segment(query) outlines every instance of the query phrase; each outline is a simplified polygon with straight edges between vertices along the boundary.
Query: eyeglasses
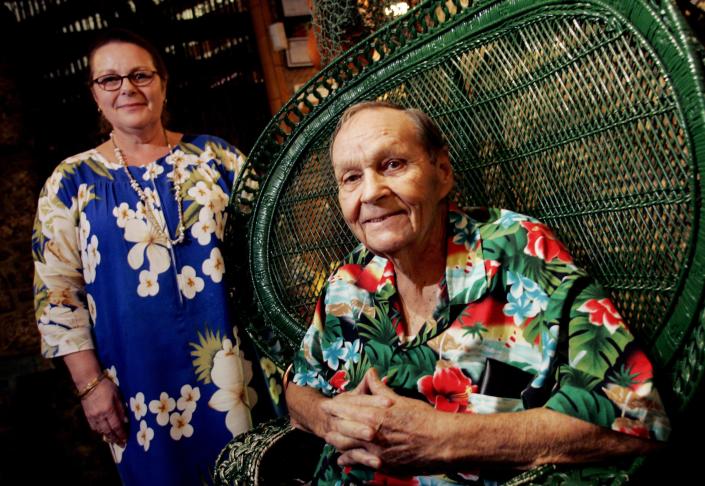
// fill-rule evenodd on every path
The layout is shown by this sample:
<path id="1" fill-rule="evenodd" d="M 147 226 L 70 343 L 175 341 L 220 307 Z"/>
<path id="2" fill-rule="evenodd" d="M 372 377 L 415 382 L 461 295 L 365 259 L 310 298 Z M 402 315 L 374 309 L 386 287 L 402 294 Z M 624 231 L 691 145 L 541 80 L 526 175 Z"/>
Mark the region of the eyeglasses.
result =
<path id="1" fill-rule="evenodd" d="M 152 71 L 138 70 L 123 76 L 116 74 L 107 74 L 99 77 L 92 80 L 91 84 L 96 84 L 106 91 L 115 91 L 121 88 L 124 79 L 127 78 L 135 86 L 140 87 L 149 85 L 154 79 L 158 72 Z"/>

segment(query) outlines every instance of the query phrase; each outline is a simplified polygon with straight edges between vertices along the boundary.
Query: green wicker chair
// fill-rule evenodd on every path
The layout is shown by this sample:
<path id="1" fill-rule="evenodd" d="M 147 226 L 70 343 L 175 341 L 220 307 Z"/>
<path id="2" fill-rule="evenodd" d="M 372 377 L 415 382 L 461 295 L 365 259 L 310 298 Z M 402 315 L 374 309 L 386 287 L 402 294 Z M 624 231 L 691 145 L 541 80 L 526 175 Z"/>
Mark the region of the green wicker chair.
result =
<path id="1" fill-rule="evenodd" d="M 426 1 L 333 61 L 286 104 L 260 136 L 231 200 L 229 266 L 237 276 L 249 275 L 253 288 L 237 287 L 235 303 L 238 317 L 264 353 L 285 368 L 299 344 L 312 315 L 318 293 L 332 266 L 356 244 L 340 217 L 327 149 L 329 137 L 341 112 L 353 102 L 370 99 L 385 99 L 427 111 L 439 124 L 449 139 L 461 205 L 504 207 L 535 216 L 553 227 L 581 264 L 605 286 L 656 365 L 661 390 L 676 427 L 702 383 L 705 341 L 705 215 L 703 201 L 705 157 L 705 91 L 702 54 L 670 0 L 594 0 L 572 1 L 484 0 Z M 235 439 L 220 455 L 215 480 L 222 484 L 285 484 L 280 474 L 294 463 L 293 453 L 309 447 L 310 437 L 293 435 L 283 419 Z M 516 477 L 513 483 L 556 483 L 577 478 L 589 482 L 625 482 L 640 460 L 626 467 L 563 469 L 547 466 Z"/>

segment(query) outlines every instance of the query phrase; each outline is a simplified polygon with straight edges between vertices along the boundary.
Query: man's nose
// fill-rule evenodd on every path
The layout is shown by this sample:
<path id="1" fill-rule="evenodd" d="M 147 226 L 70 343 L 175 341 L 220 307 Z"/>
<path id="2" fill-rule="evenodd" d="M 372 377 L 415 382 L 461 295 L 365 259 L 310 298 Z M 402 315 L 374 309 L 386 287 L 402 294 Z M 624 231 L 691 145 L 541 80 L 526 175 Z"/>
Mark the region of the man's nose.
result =
<path id="1" fill-rule="evenodd" d="M 362 187 L 361 202 L 366 203 L 374 202 L 388 194 L 389 190 L 386 183 L 385 178 L 381 175 L 374 171 L 371 171 L 363 176 Z"/>

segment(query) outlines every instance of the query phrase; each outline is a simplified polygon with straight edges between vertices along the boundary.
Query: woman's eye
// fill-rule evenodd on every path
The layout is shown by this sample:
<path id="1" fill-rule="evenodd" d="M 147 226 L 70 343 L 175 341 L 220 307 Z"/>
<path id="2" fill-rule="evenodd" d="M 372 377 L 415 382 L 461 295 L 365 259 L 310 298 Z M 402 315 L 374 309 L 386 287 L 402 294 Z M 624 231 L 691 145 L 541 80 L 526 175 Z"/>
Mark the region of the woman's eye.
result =
<path id="1" fill-rule="evenodd" d="M 114 75 L 105 75 L 107 76 L 100 77 L 97 81 L 97 83 L 104 85 L 109 85 L 117 83 L 121 81 L 121 80 L 120 76 Z"/>

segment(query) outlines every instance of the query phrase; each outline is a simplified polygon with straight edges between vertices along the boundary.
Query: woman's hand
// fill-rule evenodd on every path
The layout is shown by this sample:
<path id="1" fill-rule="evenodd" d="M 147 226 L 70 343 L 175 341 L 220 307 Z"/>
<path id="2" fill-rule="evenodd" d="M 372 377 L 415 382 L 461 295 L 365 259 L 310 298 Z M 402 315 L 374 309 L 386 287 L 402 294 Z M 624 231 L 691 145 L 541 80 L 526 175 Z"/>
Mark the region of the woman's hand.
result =
<path id="1" fill-rule="evenodd" d="M 127 420 L 125 411 L 118 388 L 112 380 L 104 376 L 100 364 L 94 351 L 90 349 L 80 351 L 66 355 L 63 358 L 70 372 L 76 388 L 79 392 L 83 392 L 88 388 L 92 388 L 81 397 L 81 404 L 91 429 L 101 434 L 106 442 L 114 443 L 124 447 L 127 437 L 126 424 Z M 100 380 L 96 386 L 92 386 L 96 379 Z"/>
<path id="2" fill-rule="evenodd" d="M 127 418 L 118 387 L 107 377 L 101 381 L 97 386 L 81 399 L 83 410 L 91 429 L 102 435 L 105 441 L 124 447 L 127 439 Z"/>

